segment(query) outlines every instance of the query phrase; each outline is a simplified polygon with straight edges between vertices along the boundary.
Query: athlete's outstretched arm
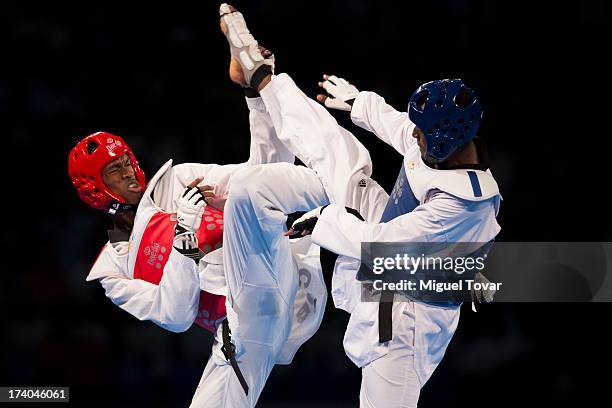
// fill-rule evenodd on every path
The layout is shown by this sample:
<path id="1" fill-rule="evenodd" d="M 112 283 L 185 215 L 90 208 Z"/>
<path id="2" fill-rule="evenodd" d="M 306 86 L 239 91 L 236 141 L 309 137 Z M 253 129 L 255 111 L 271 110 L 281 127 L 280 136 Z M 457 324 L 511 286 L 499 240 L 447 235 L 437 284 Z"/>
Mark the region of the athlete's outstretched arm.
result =
<path id="1" fill-rule="evenodd" d="M 357 125 L 377 135 L 381 140 L 395 148 L 403 156 L 416 140 L 411 136 L 414 130 L 414 124 L 410 121 L 407 113 L 398 111 L 386 103 L 384 98 L 372 92 L 361 92 L 353 85 L 344 79 L 334 76 L 323 75 L 323 82 L 319 82 L 319 86 L 327 91 L 328 95 L 319 94 L 316 99 L 329 108 L 350 111 L 353 122 Z"/>
<path id="2" fill-rule="evenodd" d="M 409 120 L 408 113 L 398 111 L 388 104 L 386 102 L 384 98 L 373 92 L 365 91 L 359 93 L 354 102 L 351 112 L 351 119 L 357 125 L 373 133 L 383 141 L 397 150 L 400 154 L 405 155 L 409 148 L 416 143 L 416 139 L 412 136 L 416 125 Z"/>
<path id="3" fill-rule="evenodd" d="M 411 212 L 400 216 L 386 223 L 375 223 L 361 221 L 353 215 L 347 212 L 344 207 L 336 205 L 329 205 L 321 212 L 312 231 L 312 241 L 320 246 L 338 254 L 361 259 L 361 242 L 440 242 L 448 236 L 455 236 L 458 230 L 463 231 L 464 237 L 470 238 L 470 231 L 482 233 L 481 219 L 485 219 L 490 211 L 495 211 L 488 200 L 480 202 L 472 202 L 460 199 L 443 192 L 436 192 L 427 203 L 419 205 Z M 493 239 L 499 231 L 497 224 L 490 224 L 487 239 Z M 469 212 L 471 217 L 464 216 Z M 478 235 L 478 239 L 482 239 L 482 235 Z"/>

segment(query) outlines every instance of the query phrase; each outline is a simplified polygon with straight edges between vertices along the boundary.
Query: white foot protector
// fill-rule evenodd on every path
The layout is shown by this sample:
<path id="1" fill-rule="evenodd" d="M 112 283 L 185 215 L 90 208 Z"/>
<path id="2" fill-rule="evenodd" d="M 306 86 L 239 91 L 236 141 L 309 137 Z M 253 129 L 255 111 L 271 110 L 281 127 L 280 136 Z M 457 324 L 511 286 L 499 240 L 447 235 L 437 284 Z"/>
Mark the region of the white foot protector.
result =
<path id="1" fill-rule="evenodd" d="M 231 55 L 239 61 L 247 84 L 252 85 L 251 81 L 254 74 L 262 65 L 273 66 L 273 59 L 264 59 L 258 47 L 258 43 L 250 33 L 242 14 L 229 5 L 224 2 L 220 7 L 219 11 L 221 19 L 221 28 L 227 39 L 230 46 Z"/>

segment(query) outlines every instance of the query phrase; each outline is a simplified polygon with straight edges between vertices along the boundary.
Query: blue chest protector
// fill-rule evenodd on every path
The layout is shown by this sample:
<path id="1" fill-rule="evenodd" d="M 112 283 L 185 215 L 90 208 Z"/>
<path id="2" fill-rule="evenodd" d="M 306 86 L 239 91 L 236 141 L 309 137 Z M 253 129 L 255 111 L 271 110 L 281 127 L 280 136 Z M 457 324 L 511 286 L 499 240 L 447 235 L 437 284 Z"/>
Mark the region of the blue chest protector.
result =
<path id="1" fill-rule="evenodd" d="M 381 223 L 387 222 L 391 220 L 414 210 L 419 204 L 410 186 L 407 178 L 404 164 L 403 162 L 395 184 L 380 220 Z"/>

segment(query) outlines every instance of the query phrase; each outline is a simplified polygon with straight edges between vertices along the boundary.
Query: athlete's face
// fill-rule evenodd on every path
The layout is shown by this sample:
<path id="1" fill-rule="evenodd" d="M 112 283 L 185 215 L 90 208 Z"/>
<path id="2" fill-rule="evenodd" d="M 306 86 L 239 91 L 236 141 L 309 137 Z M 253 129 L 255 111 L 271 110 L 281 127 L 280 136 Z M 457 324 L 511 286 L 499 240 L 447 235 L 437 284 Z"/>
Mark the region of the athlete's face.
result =
<path id="1" fill-rule="evenodd" d="M 417 141 L 421 154 L 422 157 L 424 157 L 426 151 L 427 145 L 425 136 L 423 132 L 417 127 L 415 127 L 412 135 Z"/>
<path id="2" fill-rule="evenodd" d="M 113 193 L 125 199 L 127 204 L 138 204 L 142 195 L 142 190 L 143 186 L 140 186 L 137 179 L 130 159 L 126 153 L 124 155 L 116 159 L 105 166 L 102 171 L 104 183 Z"/>

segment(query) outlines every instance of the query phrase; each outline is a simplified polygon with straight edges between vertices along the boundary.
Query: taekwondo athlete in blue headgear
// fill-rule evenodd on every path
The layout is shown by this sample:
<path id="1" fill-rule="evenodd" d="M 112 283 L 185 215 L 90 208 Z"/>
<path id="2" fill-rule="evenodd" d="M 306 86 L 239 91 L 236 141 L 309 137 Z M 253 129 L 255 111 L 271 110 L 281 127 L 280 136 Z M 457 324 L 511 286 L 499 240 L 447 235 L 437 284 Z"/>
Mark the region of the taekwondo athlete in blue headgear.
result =
<path id="1" fill-rule="evenodd" d="M 425 134 L 427 147 L 424 159 L 430 163 L 438 163 L 445 160 L 460 147 L 470 142 L 477 134 L 483 115 L 479 99 L 474 91 L 466 87 L 461 79 L 446 79 L 428 82 L 422 85 L 416 90 L 410 99 L 408 110 L 410 120 Z"/>
<path id="2" fill-rule="evenodd" d="M 437 80 L 421 85 L 411 97 L 407 111 L 397 111 L 380 96 L 372 92 L 361 92 L 344 79 L 325 75 L 320 85 L 329 94 L 316 96 L 326 107 L 350 111 L 352 121 L 394 147 L 404 158 L 394 187 L 380 214 L 373 209 L 380 208 L 378 200 L 362 202 L 358 209 L 365 222 L 347 213 L 344 207 L 333 204 L 311 210 L 293 224 L 292 234 L 305 225 L 306 232 L 311 232 L 313 242 L 342 256 L 360 259 L 362 242 L 418 243 L 429 242 L 444 243 L 467 242 L 485 244 L 494 239 L 501 229 L 496 220 L 501 200 L 498 186 L 490 171 L 484 145 L 476 136 L 483 115 L 477 95 L 460 80 Z M 345 281 L 356 281 L 356 270 L 350 277 L 347 269 L 336 266 L 334 273 L 334 302 L 351 313 L 344 340 L 344 348 L 350 359 L 362 369 L 361 407 L 416 406 L 420 391 L 440 362 L 457 327 L 460 309 L 458 304 L 443 306 L 421 302 L 396 302 L 389 304 L 361 301 L 360 291 L 349 290 L 355 285 L 339 282 L 340 271 Z M 379 187 L 365 180 L 365 189 Z M 482 299 L 491 300 L 489 294 L 479 294 Z M 362 197 L 373 197 L 371 193 L 363 192 Z M 334 161 L 343 160 L 335 154 Z"/>

